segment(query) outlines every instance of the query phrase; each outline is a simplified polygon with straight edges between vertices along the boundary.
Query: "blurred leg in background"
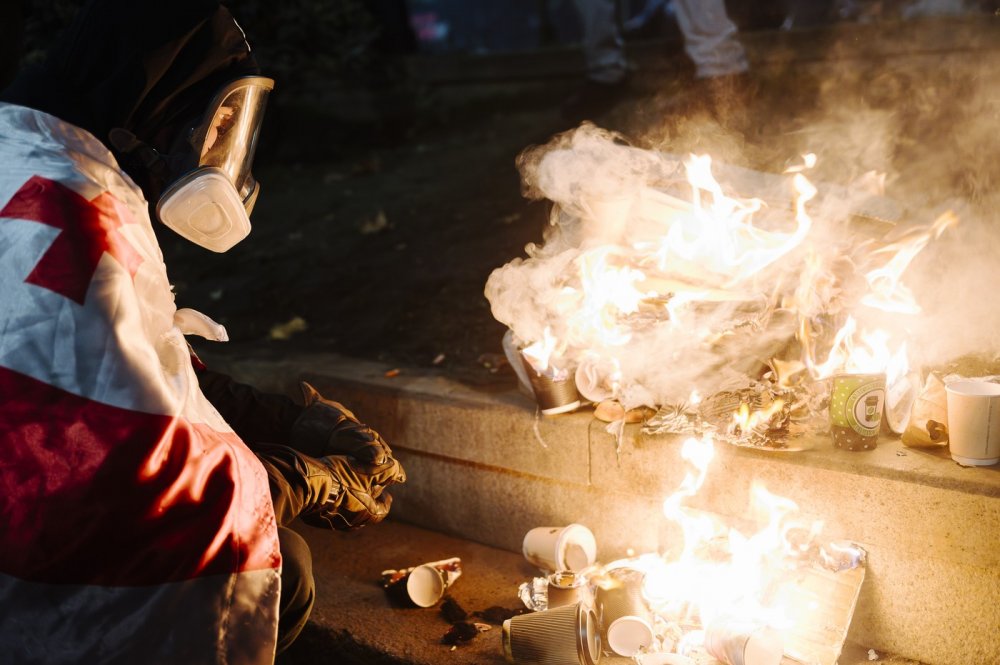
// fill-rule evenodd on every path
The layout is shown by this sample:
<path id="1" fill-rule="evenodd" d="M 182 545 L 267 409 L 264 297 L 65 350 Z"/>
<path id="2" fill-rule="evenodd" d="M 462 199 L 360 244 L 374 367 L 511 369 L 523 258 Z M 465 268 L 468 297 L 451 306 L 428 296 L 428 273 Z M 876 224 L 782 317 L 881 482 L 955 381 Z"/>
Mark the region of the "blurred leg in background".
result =
<path id="1" fill-rule="evenodd" d="M 748 64 L 744 49 L 739 39 L 737 25 L 728 17 L 724 0 L 673 0 L 672 8 L 683 37 L 685 51 L 694 65 L 696 79 L 706 84 L 694 94 L 705 96 L 705 102 L 712 108 L 722 101 L 727 108 L 731 106 L 729 98 L 744 88 Z M 580 22 L 586 71 L 585 83 L 563 106 L 564 117 L 577 122 L 601 115 L 615 105 L 627 91 L 628 76 L 624 45 L 616 0 L 574 0 Z M 662 3 L 654 3 L 651 11 L 663 11 Z"/>
<path id="2" fill-rule="evenodd" d="M 673 0 L 675 14 L 685 42 L 685 51 L 694 64 L 696 78 L 703 79 L 744 73 L 749 69 L 743 46 L 739 40 L 737 27 L 727 14 L 724 0 Z"/>

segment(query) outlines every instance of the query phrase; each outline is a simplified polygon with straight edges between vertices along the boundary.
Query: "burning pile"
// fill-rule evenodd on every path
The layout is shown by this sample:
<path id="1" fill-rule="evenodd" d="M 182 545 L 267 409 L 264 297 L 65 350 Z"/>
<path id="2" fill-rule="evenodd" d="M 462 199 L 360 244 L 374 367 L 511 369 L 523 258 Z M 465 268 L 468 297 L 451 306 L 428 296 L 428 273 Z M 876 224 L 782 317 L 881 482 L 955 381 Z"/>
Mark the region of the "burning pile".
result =
<path id="1" fill-rule="evenodd" d="M 633 556 L 601 566 L 595 562 L 597 548 L 593 535 L 582 525 L 534 528 L 526 535 L 523 549 L 527 560 L 552 574 L 521 585 L 521 599 L 534 614 L 513 618 L 504 625 L 503 644 L 507 661 L 520 665 L 556 662 L 595 665 L 606 652 L 628 657 L 641 664 L 663 663 L 686 664 L 720 662 L 730 665 L 778 665 L 784 657 L 811 665 L 834 665 L 839 658 L 864 577 L 866 552 L 851 542 L 825 542 L 820 538 L 821 524 L 796 521 L 797 505 L 758 486 L 752 496 L 762 527 L 750 536 L 728 526 L 718 517 L 683 505 L 700 489 L 715 451 L 711 437 L 686 439 L 681 452 L 689 470 L 680 488 L 663 502 L 664 516 L 680 527 L 681 535 L 672 551 Z"/>
<path id="2" fill-rule="evenodd" d="M 779 176 L 713 165 L 709 156 L 675 157 L 626 145 L 620 138 L 587 124 L 521 156 L 520 166 L 528 195 L 554 201 L 544 244 L 527 246 L 527 259 L 517 259 L 494 271 L 484 289 L 495 317 L 510 328 L 509 345 L 520 351 L 538 395 L 538 378 L 550 383 L 572 382 L 584 398 L 596 403 L 613 399 L 625 410 L 643 406 L 659 410 L 646 425 L 656 431 L 705 432 L 756 445 L 806 427 L 827 403 L 831 389 L 816 383 L 842 372 L 887 375 L 888 411 L 918 387 L 910 375 L 905 344 L 906 321 L 921 311 L 913 294 L 901 281 L 902 274 L 926 244 L 958 220 L 948 212 L 927 227 L 895 224 L 889 202 L 879 196 L 880 179 L 870 176 L 861 187 L 816 189 L 803 174 L 817 161 L 811 154 Z M 726 173 L 721 185 L 712 170 Z"/>

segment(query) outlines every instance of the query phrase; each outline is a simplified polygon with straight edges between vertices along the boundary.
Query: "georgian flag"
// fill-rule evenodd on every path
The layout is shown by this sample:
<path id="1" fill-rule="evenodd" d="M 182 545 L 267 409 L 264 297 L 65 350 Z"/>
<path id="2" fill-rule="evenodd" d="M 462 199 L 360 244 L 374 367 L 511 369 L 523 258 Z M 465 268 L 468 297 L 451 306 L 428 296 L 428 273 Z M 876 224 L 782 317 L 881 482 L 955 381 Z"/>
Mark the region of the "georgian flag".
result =
<path id="1" fill-rule="evenodd" d="M 261 663 L 273 660 L 280 586 L 280 555 L 266 475 L 261 465 L 200 393 L 183 335 L 174 322 L 176 306 L 143 197 L 105 148 L 89 134 L 44 113 L 0 103 L 0 654 L 3 661 L 18 663 Z"/>

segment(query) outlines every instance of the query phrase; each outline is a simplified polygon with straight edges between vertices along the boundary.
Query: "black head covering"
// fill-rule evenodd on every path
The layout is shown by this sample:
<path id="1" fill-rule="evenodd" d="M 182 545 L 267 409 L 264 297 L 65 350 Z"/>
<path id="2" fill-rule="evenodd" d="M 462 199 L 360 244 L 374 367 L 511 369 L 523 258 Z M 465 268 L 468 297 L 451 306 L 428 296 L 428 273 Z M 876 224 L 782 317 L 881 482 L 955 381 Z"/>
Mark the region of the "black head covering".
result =
<path id="1" fill-rule="evenodd" d="M 43 65 L 23 71 L 0 96 L 0 100 L 41 110 L 87 130 L 117 153 L 124 168 L 146 189 L 147 174 L 134 172 L 142 169 L 141 160 L 122 156 L 120 140 L 114 146 L 108 136 L 113 128 L 122 128 L 163 155 L 170 151 L 182 130 L 200 116 L 218 88 L 237 77 L 260 73 L 244 34 L 230 13 L 215 0 L 92 0 L 80 9 L 74 20 L 50 50 Z"/>

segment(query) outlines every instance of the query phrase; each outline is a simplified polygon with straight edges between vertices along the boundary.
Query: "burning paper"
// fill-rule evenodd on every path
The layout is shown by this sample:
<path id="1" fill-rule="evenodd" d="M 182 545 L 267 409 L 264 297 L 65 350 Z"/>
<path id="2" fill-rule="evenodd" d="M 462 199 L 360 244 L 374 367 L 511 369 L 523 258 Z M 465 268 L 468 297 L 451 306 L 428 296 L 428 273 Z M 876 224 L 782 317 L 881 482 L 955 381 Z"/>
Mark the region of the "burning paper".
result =
<path id="1" fill-rule="evenodd" d="M 889 386 L 908 373 L 905 334 L 898 319 L 921 311 L 913 294 L 900 279 L 917 254 L 957 221 L 948 212 L 930 226 L 896 229 L 882 218 L 862 227 L 851 224 L 853 212 L 871 205 L 871 191 L 829 188 L 821 193 L 804 175 L 817 159 L 811 154 L 779 176 L 714 165 L 708 155 L 692 155 L 685 159 L 629 146 L 613 134 L 585 125 L 521 156 L 520 165 L 528 196 L 553 200 L 554 207 L 543 245 L 528 245 L 526 259 L 516 259 L 491 273 L 485 291 L 495 317 L 510 328 L 519 348 L 537 359 L 536 369 L 574 374 L 580 394 L 589 401 L 618 400 L 626 410 L 641 406 L 671 409 L 686 403 L 692 390 L 707 396 L 751 389 L 759 393 L 736 402 L 725 426 L 740 442 L 767 440 L 803 413 L 821 411 L 811 384 L 843 371 L 886 372 Z M 755 404 L 765 397 L 771 412 L 759 412 Z"/>

